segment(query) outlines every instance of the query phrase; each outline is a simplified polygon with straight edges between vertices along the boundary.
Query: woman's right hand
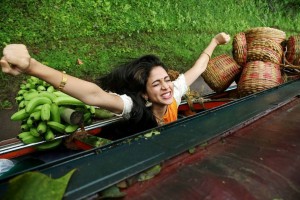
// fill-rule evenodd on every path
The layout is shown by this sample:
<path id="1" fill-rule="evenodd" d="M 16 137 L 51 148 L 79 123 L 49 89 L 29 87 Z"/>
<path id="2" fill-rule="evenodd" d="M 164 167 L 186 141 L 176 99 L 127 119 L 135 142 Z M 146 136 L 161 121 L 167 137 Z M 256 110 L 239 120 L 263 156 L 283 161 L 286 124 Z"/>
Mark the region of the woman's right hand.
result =
<path id="1" fill-rule="evenodd" d="M 220 45 L 227 44 L 230 40 L 230 35 L 223 32 L 218 34 L 214 37 L 214 39 L 218 45 Z"/>
<path id="2" fill-rule="evenodd" d="M 3 56 L 0 62 L 2 70 L 5 73 L 13 75 L 16 75 L 27 72 L 30 66 L 30 64 L 31 58 L 25 45 L 21 44 L 11 44 L 6 46 L 3 50 Z"/>

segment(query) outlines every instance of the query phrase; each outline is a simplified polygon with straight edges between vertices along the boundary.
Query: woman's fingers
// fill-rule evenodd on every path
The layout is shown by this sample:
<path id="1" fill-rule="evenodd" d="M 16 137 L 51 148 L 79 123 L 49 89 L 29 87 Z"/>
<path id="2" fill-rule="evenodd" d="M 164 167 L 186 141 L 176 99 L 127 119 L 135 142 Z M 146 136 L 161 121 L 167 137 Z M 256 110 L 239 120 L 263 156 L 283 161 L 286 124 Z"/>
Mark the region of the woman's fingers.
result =
<path id="1" fill-rule="evenodd" d="M 216 39 L 218 44 L 227 44 L 230 40 L 230 35 L 223 32 L 221 33 L 220 33 L 214 38 Z"/>
<path id="2" fill-rule="evenodd" d="M 11 67 L 10 67 L 9 63 L 2 58 L 0 62 L 2 70 L 2 72 L 7 73 L 9 73 L 11 71 Z"/>
<path id="3" fill-rule="evenodd" d="M 13 75 L 17 75 L 20 74 L 19 70 L 10 64 L 5 60 L 2 58 L 0 62 L 1 66 L 2 72 Z"/>
<path id="4" fill-rule="evenodd" d="M 225 33 L 224 37 L 225 41 L 225 45 L 226 44 L 230 41 L 230 35 Z"/>
<path id="5" fill-rule="evenodd" d="M 25 45 L 21 44 L 11 44 L 9 45 L 8 45 L 4 48 L 3 53 L 5 60 L 14 65 L 16 65 L 16 67 L 19 67 L 21 71 L 24 70 L 29 67 L 30 61 L 30 56 L 27 49 Z"/>

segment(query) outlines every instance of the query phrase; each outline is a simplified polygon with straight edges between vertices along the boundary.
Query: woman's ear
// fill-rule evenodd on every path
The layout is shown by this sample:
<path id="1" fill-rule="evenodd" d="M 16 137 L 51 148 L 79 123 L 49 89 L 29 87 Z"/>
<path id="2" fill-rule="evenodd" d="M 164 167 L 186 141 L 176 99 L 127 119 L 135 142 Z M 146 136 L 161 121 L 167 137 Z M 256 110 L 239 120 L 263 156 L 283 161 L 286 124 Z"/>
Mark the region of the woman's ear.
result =
<path id="1" fill-rule="evenodd" d="M 145 105 L 147 107 L 151 107 L 152 106 L 152 102 L 150 102 L 150 101 L 147 94 L 142 94 L 142 99 L 143 97 L 146 102 Z"/>
<path id="2" fill-rule="evenodd" d="M 148 95 L 146 94 L 142 94 L 142 98 L 144 98 L 147 102 L 148 100 Z"/>
<path id="3" fill-rule="evenodd" d="M 152 104 L 149 100 L 149 98 L 147 94 L 142 94 L 142 98 L 145 99 L 146 103 L 145 104 L 146 107 L 148 107 L 152 106 Z"/>

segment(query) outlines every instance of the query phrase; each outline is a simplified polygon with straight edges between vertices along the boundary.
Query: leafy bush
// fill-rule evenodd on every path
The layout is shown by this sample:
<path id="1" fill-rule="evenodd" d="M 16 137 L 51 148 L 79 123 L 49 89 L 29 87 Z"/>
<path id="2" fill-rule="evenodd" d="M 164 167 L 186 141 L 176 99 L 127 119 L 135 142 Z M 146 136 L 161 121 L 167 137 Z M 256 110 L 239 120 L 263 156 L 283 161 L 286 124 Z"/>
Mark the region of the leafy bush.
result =
<path id="1" fill-rule="evenodd" d="M 207 1 L 191 0 L 154 0 L 150 1 L 114 0 L 20 0 L 16 1 L 2 0 L 0 4 L 1 8 L 0 17 L 0 48 L 10 43 L 22 43 L 28 46 L 32 56 L 48 65 L 61 70 L 65 70 L 73 75 L 93 81 L 96 77 L 107 73 L 119 61 L 128 57 L 136 57 L 150 53 L 159 55 L 166 64 L 179 71 L 183 71 L 189 68 L 214 35 L 222 31 L 226 32 L 232 35 L 252 27 L 263 26 L 276 27 L 286 31 L 287 35 L 299 33 L 300 29 L 299 18 L 300 20 L 299 4 L 298 0 L 214 0 Z M 22 78 L 14 78 L 1 74 L 0 79 L 1 88 L 7 87 L 8 84 L 17 88 Z M 231 53 L 231 44 L 217 48 L 213 56 L 223 53 Z M 11 98 L 5 90 L 0 90 L 0 102 Z M 78 58 L 83 61 L 84 65 L 75 65 Z"/>

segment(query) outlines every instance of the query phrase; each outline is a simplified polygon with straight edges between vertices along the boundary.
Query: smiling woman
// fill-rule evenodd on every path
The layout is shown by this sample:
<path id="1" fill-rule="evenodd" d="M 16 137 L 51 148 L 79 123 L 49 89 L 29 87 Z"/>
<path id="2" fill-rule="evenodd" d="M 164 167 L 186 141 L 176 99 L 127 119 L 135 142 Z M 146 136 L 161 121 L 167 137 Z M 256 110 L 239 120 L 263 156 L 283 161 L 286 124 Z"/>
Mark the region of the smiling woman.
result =
<path id="1" fill-rule="evenodd" d="M 18 44 L 12 44 L 5 47 L 3 52 L 4 56 L 1 60 L 2 71 L 9 74 L 16 75 L 23 73 L 42 79 L 65 93 L 76 98 L 89 105 L 101 107 L 127 119 L 128 122 L 132 122 L 133 127 L 140 127 L 135 131 L 140 131 L 177 120 L 177 109 L 180 103 L 182 96 L 187 92 L 187 88 L 205 71 L 209 60 L 215 48 L 219 45 L 228 43 L 231 37 L 224 33 L 218 33 L 211 41 L 207 47 L 188 71 L 181 75 L 172 83 L 164 65 L 157 56 L 149 55 L 143 56 L 139 58 L 131 60 L 121 65 L 108 75 L 99 79 L 98 85 L 72 76 L 56 70 L 41 63 L 31 57 L 28 52 L 26 46 Z M 150 107 L 148 102 L 153 103 Z M 131 134 L 136 132 L 132 130 Z"/>

